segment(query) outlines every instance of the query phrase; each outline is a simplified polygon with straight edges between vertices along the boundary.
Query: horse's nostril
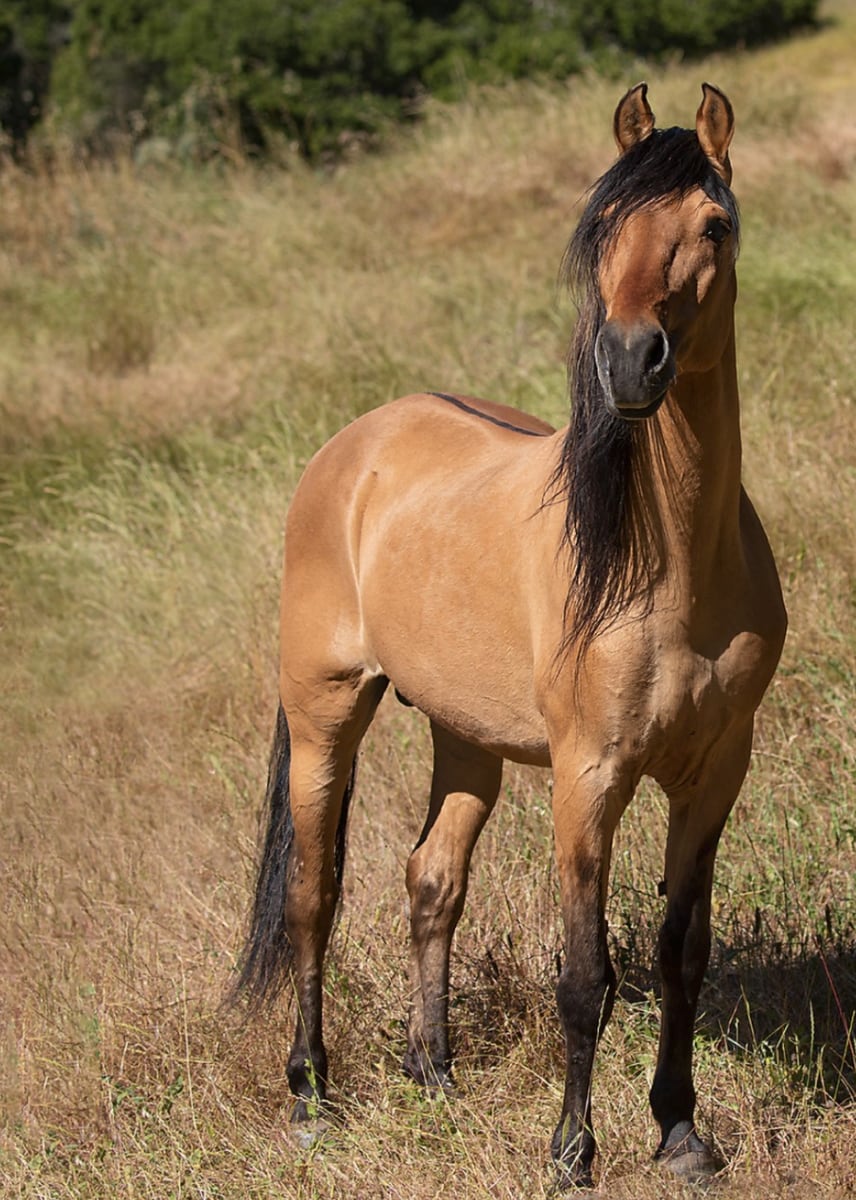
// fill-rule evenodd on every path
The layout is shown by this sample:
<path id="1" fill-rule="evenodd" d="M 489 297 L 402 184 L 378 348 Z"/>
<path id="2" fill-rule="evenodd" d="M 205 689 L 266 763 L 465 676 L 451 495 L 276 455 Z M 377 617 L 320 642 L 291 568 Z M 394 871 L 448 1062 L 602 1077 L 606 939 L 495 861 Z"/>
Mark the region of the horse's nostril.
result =
<path id="1" fill-rule="evenodd" d="M 662 367 L 668 357 L 669 349 L 668 342 L 665 335 L 661 330 L 656 330 L 653 335 L 644 360 L 644 371 L 646 375 L 654 374 Z"/>

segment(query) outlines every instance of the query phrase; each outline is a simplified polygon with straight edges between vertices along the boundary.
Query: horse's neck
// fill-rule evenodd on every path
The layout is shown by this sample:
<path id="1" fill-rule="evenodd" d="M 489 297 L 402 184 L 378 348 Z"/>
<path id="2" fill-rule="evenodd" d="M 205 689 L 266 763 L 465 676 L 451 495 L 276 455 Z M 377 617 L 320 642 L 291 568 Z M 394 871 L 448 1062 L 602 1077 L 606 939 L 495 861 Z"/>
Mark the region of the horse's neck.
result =
<path id="1" fill-rule="evenodd" d="M 647 485 L 662 545 L 664 574 L 692 603 L 727 582 L 727 576 L 740 559 L 741 443 L 733 332 L 725 353 L 712 371 L 680 376 L 660 411 L 658 423 L 647 430 L 648 461 L 643 469 L 649 472 Z"/>

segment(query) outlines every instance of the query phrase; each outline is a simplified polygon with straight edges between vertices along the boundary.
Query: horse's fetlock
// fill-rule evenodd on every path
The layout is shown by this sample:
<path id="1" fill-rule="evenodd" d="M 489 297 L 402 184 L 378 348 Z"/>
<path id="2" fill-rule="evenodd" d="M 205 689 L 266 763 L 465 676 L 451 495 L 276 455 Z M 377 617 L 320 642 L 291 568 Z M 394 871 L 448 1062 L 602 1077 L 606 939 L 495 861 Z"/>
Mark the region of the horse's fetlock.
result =
<path id="1" fill-rule="evenodd" d="M 679 1080 L 657 1072 L 648 1096 L 652 1113 L 661 1128 L 664 1145 L 668 1139 L 671 1130 L 683 1123 L 692 1123 L 696 1102 L 695 1091 L 691 1077 Z"/>
<path id="2" fill-rule="evenodd" d="M 322 1052 L 313 1058 L 302 1052 L 294 1054 L 290 1060 L 286 1069 L 286 1074 L 292 1093 L 310 1103 L 323 1104 L 326 1098 L 326 1087 L 327 1065 L 326 1053 Z"/>

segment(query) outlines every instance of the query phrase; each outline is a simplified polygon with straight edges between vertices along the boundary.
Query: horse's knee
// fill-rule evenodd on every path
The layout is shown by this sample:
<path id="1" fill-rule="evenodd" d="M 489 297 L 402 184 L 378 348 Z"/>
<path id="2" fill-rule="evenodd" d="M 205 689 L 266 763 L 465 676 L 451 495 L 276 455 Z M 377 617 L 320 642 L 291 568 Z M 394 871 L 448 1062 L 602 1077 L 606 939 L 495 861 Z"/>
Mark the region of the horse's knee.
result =
<path id="1" fill-rule="evenodd" d="M 676 907 L 668 911 L 660 931 L 658 942 L 658 954 L 660 970 L 664 985 L 679 988 L 692 1001 L 697 994 L 710 956 L 711 938 L 709 916 L 706 907 L 695 905 L 682 910 Z"/>
<path id="2" fill-rule="evenodd" d="M 596 1038 L 604 1028 L 612 1012 L 616 988 L 616 975 L 605 946 L 603 952 L 589 957 L 570 954 L 557 982 L 556 991 L 557 1005 L 565 1032 L 586 1038 Z"/>

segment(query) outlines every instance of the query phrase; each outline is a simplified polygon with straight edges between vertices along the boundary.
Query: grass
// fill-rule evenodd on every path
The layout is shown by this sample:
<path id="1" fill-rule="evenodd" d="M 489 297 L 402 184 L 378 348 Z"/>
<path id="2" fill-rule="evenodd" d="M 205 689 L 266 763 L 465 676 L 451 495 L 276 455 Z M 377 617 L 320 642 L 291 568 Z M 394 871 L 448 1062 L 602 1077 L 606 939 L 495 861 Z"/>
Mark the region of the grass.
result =
<path id="1" fill-rule="evenodd" d="M 435 112 L 424 131 L 331 177 L 245 168 L 193 173 L 55 166 L 51 176 L 5 170 L 0 269 L 5 316 L 0 343 L 0 664 L 0 822 L 3 919 L 0 928 L 0 1189 L 9 1197 L 464 1197 L 546 1196 L 548 1137 L 560 1105 L 561 1041 L 552 997 L 560 935 L 545 776 L 509 768 L 502 803 L 475 853 L 471 894 L 455 945 L 453 1017 L 461 1095 L 452 1103 L 428 1101 L 399 1076 L 407 1004 L 404 860 L 422 822 L 430 760 L 421 718 L 386 701 L 365 743 L 341 916 L 328 975 L 329 1051 L 347 1125 L 324 1153 L 298 1151 L 284 1138 L 289 1012 L 245 1025 L 221 1012 L 245 921 L 275 694 L 277 581 L 282 517 L 300 468 L 319 444 L 352 415 L 416 387 L 458 388 L 524 406 L 557 423 L 565 418 L 563 356 L 573 314 L 553 282 L 581 192 L 611 160 L 610 116 L 623 84 L 588 79 L 565 88 L 520 86 Z M 821 33 L 762 51 L 648 73 L 660 123 L 687 122 L 707 77 L 727 89 L 738 116 L 734 179 L 745 218 L 738 325 L 747 484 L 763 515 L 780 564 L 792 621 L 782 666 L 762 710 L 752 770 L 722 846 L 715 893 L 714 950 L 697 1034 L 699 1121 L 730 1162 L 719 1195 L 834 1196 L 853 1192 L 856 974 L 856 641 L 854 239 L 856 134 L 850 98 L 856 15 L 852 0 L 837 0 Z M 645 786 L 617 839 L 609 917 L 622 990 L 594 1078 L 601 1191 L 638 1199 L 683 1194 L 649 1164 L 654 1139 L 646 1099 L 656 1047 L 657 987 L 652 968 L 665 815 L 659 792 Z"/>

